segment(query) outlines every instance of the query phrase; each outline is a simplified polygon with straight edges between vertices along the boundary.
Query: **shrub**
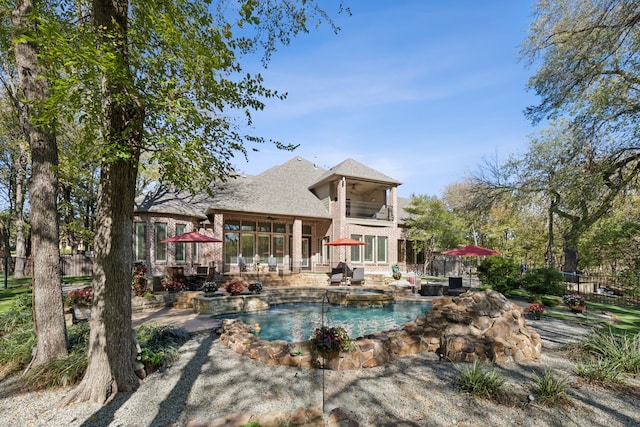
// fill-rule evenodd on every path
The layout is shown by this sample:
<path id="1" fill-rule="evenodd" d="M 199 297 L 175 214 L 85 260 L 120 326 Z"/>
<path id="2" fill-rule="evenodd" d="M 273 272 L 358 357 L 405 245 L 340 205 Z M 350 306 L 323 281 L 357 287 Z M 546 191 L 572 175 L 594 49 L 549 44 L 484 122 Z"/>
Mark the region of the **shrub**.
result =
<path id="1" fill-rule="evenodd" d="M 554 307 L 559 306 L 562 302 L 561 298 L 552 296 L 541 296 L 541 303 L 545 306 L 550 307 Z"/>
<path id="2" fill-rule="evenodd" d="M 478 267 L 478 276 L 483 285 L 488 285 L 493 289 L 504 294 L 506 292 L 519 287 L 520 267 L 508 258 L 492 256 L 485 259 Z"/>
<path id="3" fill-rule="evenodd" d="M 491 399 L 497 401 L 502 401 L 507 397 L 504 388 L 504 377 L 493 367 L 486 369 L 481 363 L 476 360 L 470 366 L 466 366 L 461 368 L 457 377 L 457 381 L 463 391 L 469 392 L 473 397 L 481 397 Z"/>
<path id="4" fill-rule="evenodd" d="M 136 263 L 134 267 L 133 277 L 132 282 L 132 290 L 136 296 L 146 296 L 150 292 L 147 287 L 147 281 L 146 277 L 147 267 L 144 263 Z"/>
<path id="5" fill-rule="evenodd" d="M 595 330 L 584 339 L 571 347 L 583 357 L 594 357 L 600 359 L 604 359 L 619 364 L 621 372 L 624 372 L 636 375 L 640 373 L 640 334 L 615 336 L 610 330 Z"/>
<path id="6" fill-rule="evenodd" d="M 542 375 L 534 374 L 534 379 L 536 383 L 534 387 L 534 392 L 540 402 L 550 404 L 559 404 L 568 402 L 568 398 L 567 391 L 568 387 L 565 379 L 559 379 L 556 377 L 551 369 L 545 369 Z"/>
<path id="7" fill-rule="evenodd" d="M 75 289 L 69 292 L 65 300 L 65 306 L 70 307 L 76 305 L 83 305 L 90 306 L 92 302 L 92 287 L 88 286 L 81 289 Z"/>
<path id="8" fill-rule="evenodd" d="M 181 328 L 175 328 L 167 326 L 147 325 L 142 325 L 136 329 L 136 336 L 141 349 L 141 362 L 146 364 L 153 370 L 167 366 L 178 358 L 178 348 L 188 340 L 189 336 L 187 332 Z"/>
<path id="9" fill-rule="evenodd" d="M 564 276 L 558 270 L 551 268 L 536 268 L 527 270 L 521 279 L 522 284 L 530 293 L 543 295 L 553 295 L 562 296 L 565 290 L 564 281 Z"/>
<path id="10" fill-rule="evenodd" d="M 592 383 L 596 383 L 607 386 L 616 386 L 620 381 L 620 375 L 622 371 L 620 362 L 609 359 L 598 358 L 592 357 L 578 362 L 576 365 L 576 371 L 577 375 Z"/>
<path id="11" fill-rule="evenodd" d="M 11 306 L 11 310 L 17 312 L 27 311 L 27 312 L 31 313 L 32 305 L 32 294 L 18 294 L 13 300 Z"/>

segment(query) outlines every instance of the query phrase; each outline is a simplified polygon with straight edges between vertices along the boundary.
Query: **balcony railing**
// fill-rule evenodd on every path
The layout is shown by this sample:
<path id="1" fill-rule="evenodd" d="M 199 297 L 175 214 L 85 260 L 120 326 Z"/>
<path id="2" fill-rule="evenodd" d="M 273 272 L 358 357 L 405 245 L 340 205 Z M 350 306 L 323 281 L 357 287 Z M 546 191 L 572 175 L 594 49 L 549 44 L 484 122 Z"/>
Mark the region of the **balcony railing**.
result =
<path id="1" fill-rule="evenodd" d="M 349 218 L 370 219 L 388 221 L 393 221 L 393 210 L 391 205 L 382 205 L 378 203 L 348 200 L 346 204 L 346 217 Z"/>

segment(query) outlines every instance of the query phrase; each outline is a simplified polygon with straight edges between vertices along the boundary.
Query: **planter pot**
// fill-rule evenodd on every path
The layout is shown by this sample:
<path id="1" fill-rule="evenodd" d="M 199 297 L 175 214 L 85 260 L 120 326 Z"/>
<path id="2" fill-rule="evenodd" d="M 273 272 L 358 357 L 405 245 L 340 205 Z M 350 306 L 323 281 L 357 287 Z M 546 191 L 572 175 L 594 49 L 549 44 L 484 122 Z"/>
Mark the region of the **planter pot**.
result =
<path id="1" fill-rule="evenodd" d="M 578 314 L 583 313 L 586 309 L 586 305 L 582 305 L 578 306 L 568 306 L 568 307 L 574 314 Z"/>

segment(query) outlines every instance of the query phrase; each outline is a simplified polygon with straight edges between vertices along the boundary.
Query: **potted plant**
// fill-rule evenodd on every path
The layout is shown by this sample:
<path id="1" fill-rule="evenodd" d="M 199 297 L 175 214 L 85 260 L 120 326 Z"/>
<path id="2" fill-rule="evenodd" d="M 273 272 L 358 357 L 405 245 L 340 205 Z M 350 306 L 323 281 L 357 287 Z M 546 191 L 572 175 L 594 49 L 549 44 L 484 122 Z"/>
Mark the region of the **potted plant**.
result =
<path id="1" fill-rule="evenodd" d="M 577 313 L 583 313 L 586 308 L 586 301 L 584 297 L 579 294 L 575 293 L 573 294 L 565 295 L 563 298 L 563 302 L 572 312 Z"/>
<path id="2" fill-rule="evenodd" d="M 132 282 L 132 289 L 135 295 L 140 297 L 147 296 L 151 293 L 147 286 L 147 281 L 146 276 L 147 268 L 145 264 L 141 263 L 135 263 L 134 270 Z"/>
<path id="3" fill-rule="evenodd" d="M 205 282 L 202 287 L 201 289 L 204 293 L 205 298 L 206 297 L 212 297 L 217 290 L 218 288 L 217 284 L 214 282 Z"/>
<path id="4" fill-rule="evenodd" d="M 242 282 L 234 281 L 235 282 L 231 282 L 226 286 L 226 290 L 230 295 L 234 296 L 238 296 L 239 295 L 246 290 L 244 285 Z"/>
<path id="5" fill-rule="evenodd" d="M 342 351 L 350 351 L 353 347 L 353 343 L 347 331 L 342 327 L 325 327 L 316 328 L 310 338 L 309 342 L 311 350 L 316 352 L 326 359 L 337 356 Z"/>
<path id="6" fill-rule="evenodd" d="M 249 284 L 248 289 L 248 290 L 254 294 L 259 294 L 262 292 L 263 286 L 261 282 L 257 282 Z"/>
<path id="7" fill-rule="evenodd" d="M 538 303 L 532 303 L 526 310 L 526 312 L 530 314 L 534 319 L 538 320 L 542 317 L 541 316 L 545 311 L 544 307 L 542 304 Z"/>
<path id="8" fill-rule="evenodd" d="M 182 283 L 178 281 L 174 280 L 169 280 L 164 282 L 164 287 L 166 291 L 170 293 L 174 293 L 182 291 L 184 287 Z"/>

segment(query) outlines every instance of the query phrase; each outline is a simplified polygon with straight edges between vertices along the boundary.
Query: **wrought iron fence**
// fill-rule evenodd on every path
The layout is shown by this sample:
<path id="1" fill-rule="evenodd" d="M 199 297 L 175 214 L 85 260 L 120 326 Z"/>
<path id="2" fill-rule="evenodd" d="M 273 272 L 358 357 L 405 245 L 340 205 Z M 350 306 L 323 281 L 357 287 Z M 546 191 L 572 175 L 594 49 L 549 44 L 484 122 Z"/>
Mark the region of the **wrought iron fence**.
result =
<path id="1" fill-rule="evenodd" d="M 586 275 L 582 274 L 563 273 L 565 276 L 566 293 L 579 293 L 585 297 L 588 301 L 598 302 L 616 305 L 627 305 L 636 306 L 640 305 L 640 282 L 637 278 L 621 275 L 590 274 Z"/>

